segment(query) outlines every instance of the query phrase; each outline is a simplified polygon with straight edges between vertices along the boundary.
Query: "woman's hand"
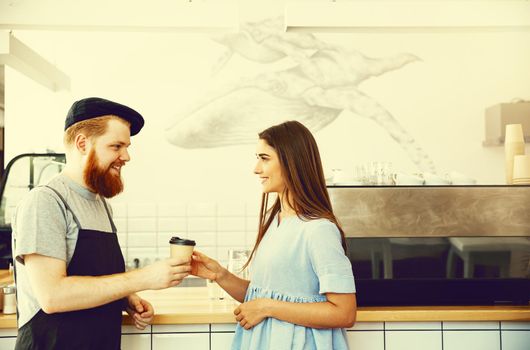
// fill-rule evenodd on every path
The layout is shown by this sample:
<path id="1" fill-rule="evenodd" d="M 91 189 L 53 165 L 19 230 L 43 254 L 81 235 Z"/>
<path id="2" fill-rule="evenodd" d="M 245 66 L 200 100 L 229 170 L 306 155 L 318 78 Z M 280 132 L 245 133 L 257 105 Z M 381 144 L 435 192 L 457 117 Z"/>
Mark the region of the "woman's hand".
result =
<path id="1" fill-rule="evenodd" d="M 126 310 L 129 315 L 133 318 L 135 327 L 140 330 L 145 329 L 152 322 L 154 314 L 154 310 L 152 305 L 147 301 L 141 298 L 137 294 L 132 294 L 127 297 L 128 304 Z"/>
<path id="2" fill-rule="evenodd" d="M 209 279 L 215 281 L 219 279 L 224 275 L 226 271 L 216 260 L 212 259 L 205 255 L 197 251 L 194 251 L 192 256 L 191 267 L 191 274 L 205 279 Z"/>
<path id="3" fill-rule="evenodd" d="M 234 311 L 234 313 L 238 322 L 244 329 L 248 330 L 260 323 L 267 317 L 270 317 L 269 312 L 270 305 L 275 301 L 268 299 L 261 298 L 259 299 L 255 299 L 251 301 L 240 304 Z"/>

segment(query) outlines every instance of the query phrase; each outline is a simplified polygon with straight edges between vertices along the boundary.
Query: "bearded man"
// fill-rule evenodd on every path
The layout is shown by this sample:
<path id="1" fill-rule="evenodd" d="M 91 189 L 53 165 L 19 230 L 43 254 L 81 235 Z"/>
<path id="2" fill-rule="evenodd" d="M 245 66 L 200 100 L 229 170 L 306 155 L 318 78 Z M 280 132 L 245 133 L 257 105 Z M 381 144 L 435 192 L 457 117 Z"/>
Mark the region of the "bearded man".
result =
<path id="1" fill-rule="evenodd" d="M 34 188 L 18 206 L 13 219 L 13 250 L 15 259 L 18 306 L 18 335 L 15 349 L 120 349 L 122 313 L 125 309 L 133 318 L 137 328 L 144 329 L 152 320 L 154 311 L 152 305 L 134 293 L 145 289 L 160 289 L 178 285 L 190 272 L 190 261 L 183 259 L 166 259 L 141 269 L 125 272 L 125 264 L 118 241 L 110 207 L 106 200 L 123 191 L 121 169 L 129 160 L 130 136 L 138 134 L 144 124 L 144 119 L 138 112 L 124 105 L 104 99 L 93 97 L 74 102 L 66 117 L 64 140 L 67 161 L 65 169 L 45 186 Z"/>

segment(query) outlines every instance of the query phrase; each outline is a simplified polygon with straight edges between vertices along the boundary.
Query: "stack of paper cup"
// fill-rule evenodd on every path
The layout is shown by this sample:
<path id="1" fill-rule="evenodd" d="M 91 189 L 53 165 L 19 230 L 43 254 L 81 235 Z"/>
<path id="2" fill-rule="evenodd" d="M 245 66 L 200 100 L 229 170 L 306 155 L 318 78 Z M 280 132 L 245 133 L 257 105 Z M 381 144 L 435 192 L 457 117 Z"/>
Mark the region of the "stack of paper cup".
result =
<path id="1" fill-rule="evenodd" d="M 514 158 L 513 181 L 513 184 L 518 185 L 526 185 L 530 184 L 530 155 L 516 155 Z"/>
<path id="2" fill-rule="evenodd" d="M 518 155 L 524 155 L 525 151 L 525 146 L 523 132 L 521 124 L 506 124 L 505 141 L 505 164 L 506 180 L 507 184 L 513 184 L 514 157 Z"/>

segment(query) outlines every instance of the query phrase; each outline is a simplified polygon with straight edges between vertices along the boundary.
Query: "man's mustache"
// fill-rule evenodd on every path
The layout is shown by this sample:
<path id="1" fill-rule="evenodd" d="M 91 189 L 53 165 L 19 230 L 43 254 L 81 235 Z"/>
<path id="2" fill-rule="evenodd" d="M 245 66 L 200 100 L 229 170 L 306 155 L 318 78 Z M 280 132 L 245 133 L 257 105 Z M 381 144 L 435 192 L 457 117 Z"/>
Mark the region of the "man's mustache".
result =
<path id="1" fill-rule="evenodd" d="M 112 168 L 114 166 L 118 166 L 122 167 L 125 166 L 126 163 L 121 161 L 117 161 L 119 162 L 114 162 L 110 164 L 107 170 L 111 170 L 109 169 Z"/>

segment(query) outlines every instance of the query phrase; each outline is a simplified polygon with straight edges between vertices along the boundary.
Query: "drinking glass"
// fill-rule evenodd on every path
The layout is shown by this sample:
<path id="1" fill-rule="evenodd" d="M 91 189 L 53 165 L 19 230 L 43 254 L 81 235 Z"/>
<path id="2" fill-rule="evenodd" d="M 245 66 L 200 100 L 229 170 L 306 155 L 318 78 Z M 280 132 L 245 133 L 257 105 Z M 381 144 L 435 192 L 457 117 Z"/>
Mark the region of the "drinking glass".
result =
<path id="1" fill-rule="evenodd" d="M 246 263 L 250 255 L 250 251 L 245 249 L 229 249 L 228 254 L 228 264 L 227 269 L 232 273 L 243 279 L 249 279 L 249 272 L 248 267 L 243 269 L 244 264 Z"/>
<path id="2" fill-rule="evenodd" d="M 381 185 L 393 185 L 395 184 L 394 179 L 394 175 L 392 169 L 392 163 L 390 162 L 382 162 L 381 173 Z"/>

